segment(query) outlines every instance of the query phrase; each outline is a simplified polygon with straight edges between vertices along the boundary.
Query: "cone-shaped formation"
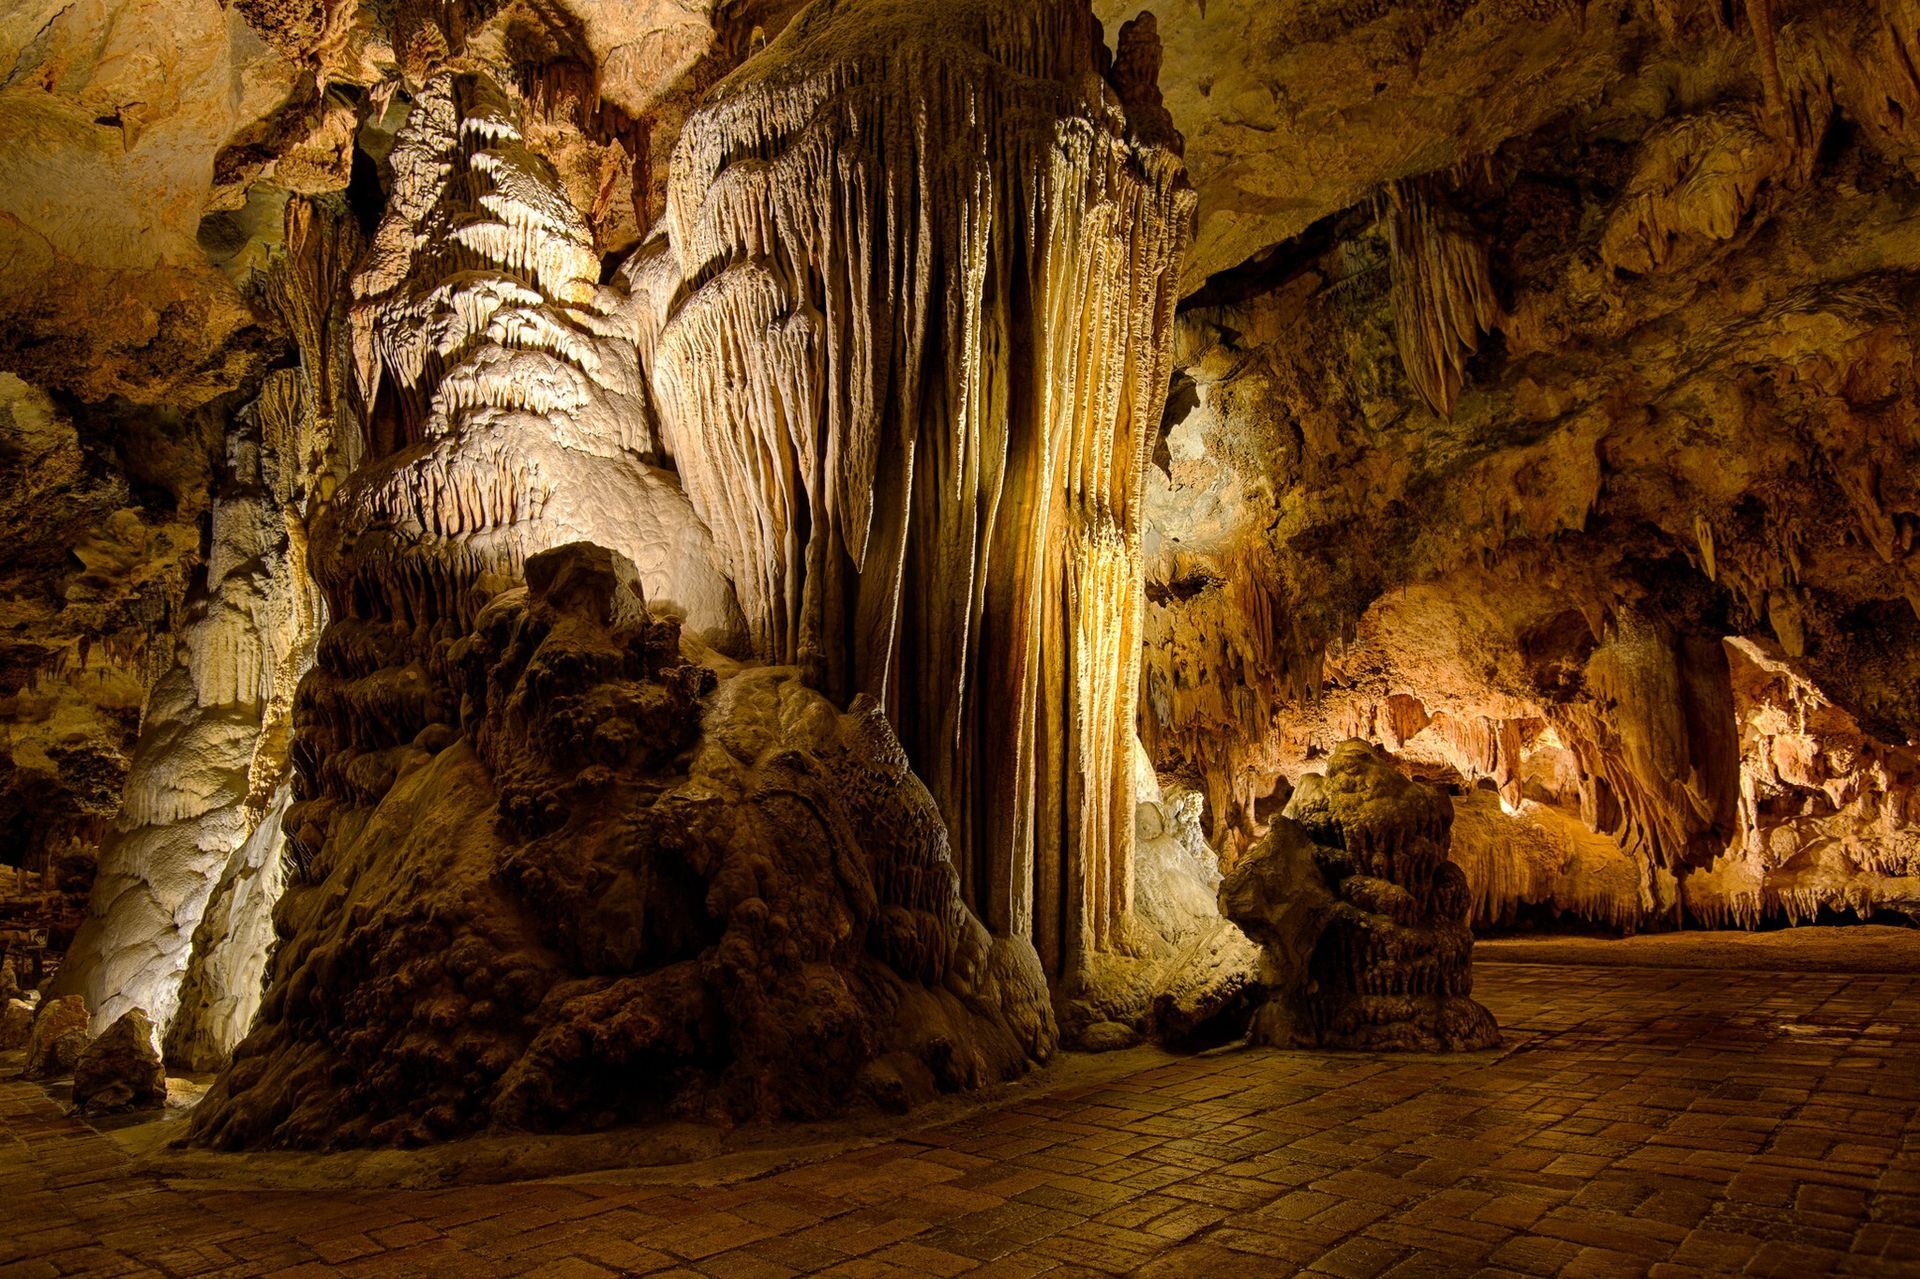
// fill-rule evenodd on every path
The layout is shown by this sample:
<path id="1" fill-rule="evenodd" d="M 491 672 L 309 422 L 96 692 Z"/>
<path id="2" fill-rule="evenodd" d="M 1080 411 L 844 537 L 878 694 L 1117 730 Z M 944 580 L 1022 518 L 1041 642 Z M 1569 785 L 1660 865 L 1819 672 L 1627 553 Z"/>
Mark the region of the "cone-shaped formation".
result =
<path id="1" fill-rule="evenodd" d="M 1254 1018 L 1253 1036 L 1257 1042 L 1371 1049 L 1472 1050 L 1499 1043 L 1498 1029 L 1486 1009 L 1471 999 L 1470 897 L 1466 877 L 1446 856 L 1453 807 L 1445 794 L 1405 777 L 1379 749 L 1356 739 L 1336 748 L 1324 773 L 1305 776 L 1283 816 L 1222 883 L 1221 909 L 1262 945 L 1269 1001 Z"/>
<path id="2" fill-rule="evenodd" d="M 508 588 L 480 609 L 473 630 L 442 650 L 433 698 L 461 708 L 458 723 L 387 755 L 382 801 L 336 821 L 320 862 L 285 897 L 271 989 L 257 1026 L 193 1117 L 196 1138 L 218 1144 L 323 1146 L 436 1139 L 482 1128 L 586 1128 L 673 1115 L 734 1120 L 826 1115 L 861 1099 L 890 1108 L 1016 1074 L 1051 1051 L 1054 1036 L 1043 979 L 1025 942 L 992 939 L 961 902 L 940 816 L 870 701 L 842 714 L 785 669 L 750 668 L 725 679 L 681 657 L 679 623 L 650 616 L 631 565 L 603 549 L 579 544 L 528 560 L 526 588 Z"/>

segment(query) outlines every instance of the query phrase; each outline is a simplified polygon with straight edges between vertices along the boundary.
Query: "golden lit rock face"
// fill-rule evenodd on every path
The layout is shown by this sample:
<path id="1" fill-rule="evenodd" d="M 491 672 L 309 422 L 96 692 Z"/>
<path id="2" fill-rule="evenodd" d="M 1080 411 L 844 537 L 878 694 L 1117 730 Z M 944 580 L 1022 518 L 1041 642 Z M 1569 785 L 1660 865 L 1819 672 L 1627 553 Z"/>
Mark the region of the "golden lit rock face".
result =
<path id="1" fill-rule="evenodd" d="M 1276 0 L 400 0 L 122 1 L 0 15 L 0 153 L 19 177 L 0 193 L 0 705 L 0 815 L 33 884 L 101 867 L 62 981 L 97 1029 L 139 1010 L 175 1063 L 228 1067 L 197 1132 L 223 1144 L 413 1141 L 494 1127 L 826 1113 L 851 1098 L 889 1107 L 1017 1073 L 1053 1050 L 1238 1035 L 1268 993 L 1263 1035 L 1381 1046 L 1484 1041 L 1467 999 L 1463 921 L 1521 928 L 1569 915 L 1617 929 L 1920 911 L 1920 585 L 1914 306 L 1920 299 L 1920 2 Z M 1288 825 L 1335 772 L 1409 800 L 1417 866 L 1348 867 L 1349 831 Z M 1221 874 L 1265 949 L 1221 916 Z"/>
<path id="2" fill-rule="evenodd" d="M 1919 512 L 1909 299 L 1920 247 L 1909 233 L 1911 141 L 1886 102 L 1911 93 L 1899 45 L 1866 7 L 1780 7 L 1767 30 L 1684 7 L 1626 15 L 1569 52 L 1611 44 L 1620 62 L 1612 91 L 1550 128 L 1457 163 L 1325 218 L 1301 238 L 1207 287 L 1184 313 L 1164 466 L 1149 477 L 1148 737 L 1159 765 L 1189 768 L 1207 783 L 1212 834 L 1229 845 L 1251 841 L 1294 777 L 1340 740 L 1360 734 L 1458 786 L 1490 785 L 1457 845 L 1488 921 L 1539 908 L 1628 927 L 1659 918 L 1738 923 L 1829 909 L 1901 908 L 1912 859 L 1811 833 L 1828 809 L 1881 793 L 1916 735 L 1914 568 L 1902 530 Z M 1839 801 L 1783 785 L 1758 721 L 1795 714 L 1784 682 L 1749 679 L 1742 644 L 1782 653 L 1876 745 L 1847 765 Z M 1791 812 L 1768 861 L 1749 851 Z M 1686 85 L 1679 105 L 1653 85 Z M 1744 795 L 1774 794 L 1773 816 Z"/>
<path id="3" fill-rule="evenodd" d="M 969 896 L 993 928 L 1032 936 L 1055 973 L 1106 944 L 1129 899 L 1131 760 L 1140 607 L 1139 490 L 1147 445 L 1164 395 L 1176 271 L 1192 202 L 1174 154 L 1131 133 L 1087 13 L 1075 5 L 960 3 L 928 16 L 914 5 L 818 4 L 712 95 L 690 121 L 674 160 L 666 222 L 669 250 L 690 287 L 665 321 L 652 367 L 665 442 L 736 583 L 757 654 L 805 665 L 837 697 L 864 691 L 882 701 L 951 825 Z"/>
<path id="4" fill-rule="evenodd" d="M 485 1124 L 554 1127 L 573 1117 L 818 1115 L 859 1096 L 887 1107 L 1009 1076 L 1053 1049 L 1043 970 L 1077 979 L 1087 954 L 1115 945 L 1132 896 L 1135 687 L 1141 577 L 1137 497 L 1150 426 L 1158 420 L 1187 197 L 1176 157 L 1132 138 L 1086 11 L 1047 5 L 927 14 L 853 4 L 816 8 L 687 123 L 663 252 L 649 248 L 603 287 L 587 229 L 553 169 L 527 147 L 520 105 L 485 74 L 441 74 L 422 87 L 392 155 L 395 194 L 353 281 L 359 461 L 315 521 L 313 567 L 334 612 L 298 706 L 287 932 L 261 1021 L 195 1123 L 202 1139 L 227 1144 L 389 1141 L 445 1136 Z M 753 654 L 853 701 L 846 721 L 789 673 L 739 672 L 713 693 L 714 673 L 673 660 L 682 632 L 648 611 L 683 617 L 694 654 L 747 637 Z M 906 139 L 911 120 L 956 120 L 985 117 L 987 152 L 969 130 L 860 154 L 859 138 Z M 421 1017 L 475 1024 L 464 1044 L 419 1048 Z M 490 886 L 435 907 L 430 937 L 401 921 L 478 875 Z M 475 828 L 443 849 L 415 831 L 453 832 L 437 800 Z M 1152 122 L 1139 48 L 1123 82 Z M 348 998 L 336 977 L 348 971 L 394 1000 Z M 925 803 L 909 759 L 934 779 L 942 808 Z M 580 1027 L 610 1017 L 623 1029 L 583 1040 Z M 404 995 L 431 988 L 437 1013 Z"/>

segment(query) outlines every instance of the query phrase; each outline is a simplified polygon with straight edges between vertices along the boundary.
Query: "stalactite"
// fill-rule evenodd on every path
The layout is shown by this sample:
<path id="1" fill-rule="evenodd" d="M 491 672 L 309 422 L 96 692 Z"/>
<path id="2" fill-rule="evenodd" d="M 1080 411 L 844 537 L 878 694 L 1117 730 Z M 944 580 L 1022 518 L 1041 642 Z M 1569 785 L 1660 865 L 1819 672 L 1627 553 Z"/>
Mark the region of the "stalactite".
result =
<path id="1" fill-rule="evenodd" d="M 1482 239 L 1427 181 L 1407 181 L 1390 184 L 1386 193 L 1392 272 L 1392 310 L 1401 363 L 1411 383 L 1434 413 L 1449 418 L 1466 379 L 1466 362 L 1478 350 L 1482 334 L 1493 332 L 1503 315 L 1491 280 L 1487 247 Z"/>
<path id="2" fill-rule="evenodd" d="M 1138 681 L 1121 643 L 1139 610 L 1138 487 L 1165 388 L 1177 267 L 1193 204 L 1175 156 L 1128 133 L 1102 98 L 1087 96 L 1101 59 L 1083 5 L 969 3 L 945 6 L 937 29 L 881 6 L 837 6 L 833 16 L 868 33 L 848 42 L 810 11 L 699 109 L 675 154 L 666 223 L 672 253 L 691 289 L 661 332 L 652 378 L 666 443 L 727 560 L 760 655 L 804 663 L 836 697 L 866 690 L 882 700 L 953 828 L 970 897 L 996 930 L 1033 931 L 1056 972 L 1078 961 L 1068 952 L 1109 934 L 1131 848 L 1127 770 L 1106 771 L 1132 723 Z M 1068 796 L 1106 796 L 1114 800 L 1074 817 Z"/>

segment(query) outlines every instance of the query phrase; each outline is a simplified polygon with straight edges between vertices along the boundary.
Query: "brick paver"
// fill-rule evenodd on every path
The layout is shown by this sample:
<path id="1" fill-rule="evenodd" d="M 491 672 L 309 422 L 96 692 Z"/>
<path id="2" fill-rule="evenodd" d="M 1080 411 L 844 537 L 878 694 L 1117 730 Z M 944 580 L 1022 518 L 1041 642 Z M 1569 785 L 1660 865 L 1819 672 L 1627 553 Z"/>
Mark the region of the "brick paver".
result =
<path id="1" fill-rule="evenodd" d="M 1236 1049 L 1154 1063 L 1092 1085 L 1029 1091 L 1010 1103 L 870 1146 L 723 1187 L 619 1184 L 614 1177 L 418 1190 L 237 1191 L 132 1172 L 121 1145 L 69 1117 L 36 1085 L 0 1079 L 0 1276 L 521 1275 L 590 1279 L 608 1276 L 1089 1276 L 1455 1276 L 1920 1275 L 1920 976 L 1494 965 L 1480 965 L 1478 992 L 1507 1030 L 1504 1050 L 1462 1058 L 1315 1054 Z"/>

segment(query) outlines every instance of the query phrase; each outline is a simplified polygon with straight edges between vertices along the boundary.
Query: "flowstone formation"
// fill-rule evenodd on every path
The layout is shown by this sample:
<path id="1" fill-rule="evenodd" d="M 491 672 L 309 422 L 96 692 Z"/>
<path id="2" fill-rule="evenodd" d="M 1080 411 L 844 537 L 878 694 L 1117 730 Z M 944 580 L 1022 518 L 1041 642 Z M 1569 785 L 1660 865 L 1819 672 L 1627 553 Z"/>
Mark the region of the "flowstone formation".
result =
<path id="1" fill-rule="evenodd" d="M 1362 1049 L 1470 1051 L 1495 1046 L 1500 1038 L 1491 1014 L 1471 998 L 1470 899 L 1466 877 L 1446 856 L 1453 809 L 1447 795 L 1404 776 L 1383 752 L 1364 741 L 1350 740 L 1336 747 L 1323 774 L 1305 774 L 1285 811 L 1221 883 L 1221 910 L 1261 946 L 1267 1000 L 1254 1015 L 1251 1038 L 1261 1044 Z"/>
<path id="2" fill-rule="evenodd" d="M 311 660 L 322 605 L 306 572 L 306 484 L 314 409 L 308 378 L 296 369 L 271 374 L 259 397 L 238 415 L 213 495 L 205 575 L 189 594 L 172 662 L 149 691 L 142 732 L 113 829 L 104 840 L 88 918 L 60 974 L 57 990 L 84 995 L 100 1031 L 134 1010 L 150 1018 L 164 1041 L 184 1009 L 177 1040 L 184 1064 L 203 1069 L 217 1065 L 244 1033 L 258 1004 L 270 935 L 265 926 L 279 888 L 291 713 L 295 685 Z"/>
<path id="3" fill-rule="evenodd" d="M 939 815 L 874 704 L 863 699 L 843 714 L 786 669 L 702 666 L 682 655 L 679 622 L 648 611 L 633 567 L 603 548 L 575 544 L 528 560 L 525 587 L 507 587 L 478 609 L 471 632 L 443 640 L 434 678 L 458 717 L 379 757 L 381 796 L 366 792 L 363 766 L 314 777 L 341 808 L 279 910 L 283 937 L 259 1023 L 193 1116 L 193 1137 L 219 1146 L 330 1146 L 434 1140 L 483 1128 L 574 1129 L 673 1116 L 745 1121 L 830 1114 L 861 1098 L 889 1108 L 1015 1074 L 1050 1053 L 1054 1033 L 1043 978 L 1024 940 L 992 938 L 963 905 Z M 385 690 L 372 683 L 335 689 L 309 713 L 337 730 L 373 712 Z"/>
<path id="4" fill-rule="evenodd" d="M 1114 946 L 1132 898 L 1133 750 L 1141 611 L 1140 487 L 1166 388 L 1176 276 L 1193 202 L 1151 74 L 1159 57 L 1150 19 L 1121 32 L 1112 64 L 1084 2 L 965 0 L 929 6 L 862 0 L 822 0 L 712 93 L 689 120 L 673 160 L 666 219 L 668 274 L 686 284 L 660 330 L 651 365 L 664 442 L 737 587 L 754 651 L 766 661 L 799 663 L 835 699 L 865 693 L 881 703 L 949 823 L 967 899 L 995 932 L 1031 936 L 1051 976 L 1071 990 L 1091 955 Z"/>

